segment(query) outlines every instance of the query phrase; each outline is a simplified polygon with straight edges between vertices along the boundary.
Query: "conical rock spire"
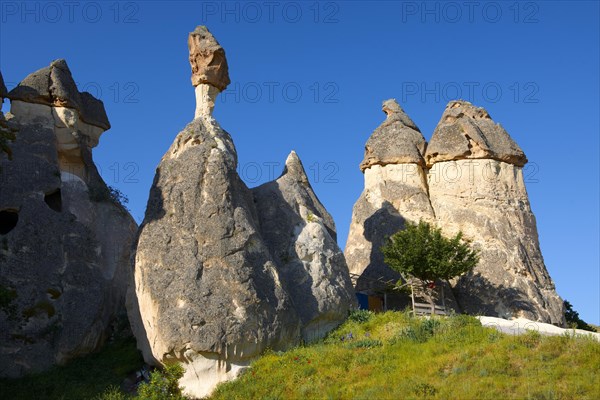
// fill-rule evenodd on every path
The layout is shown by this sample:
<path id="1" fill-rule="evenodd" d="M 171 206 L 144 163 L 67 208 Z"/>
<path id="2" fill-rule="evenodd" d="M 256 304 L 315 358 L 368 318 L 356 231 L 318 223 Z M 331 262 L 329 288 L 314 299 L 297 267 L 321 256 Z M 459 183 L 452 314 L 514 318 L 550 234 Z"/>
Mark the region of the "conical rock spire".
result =
<path id="1" fill-rule="evenodd" d="M 426 141 L 416 125 L 408 116 L 394 99 L 383 101 L 382 109 L 387 115 L 386 120 L 372 133 L 365 146 L 365 156 L 360 166 L 361 172 L 374 165 L 380 165 L 410 163 L 424 165 L 423 155 L 426 147 Z"/>

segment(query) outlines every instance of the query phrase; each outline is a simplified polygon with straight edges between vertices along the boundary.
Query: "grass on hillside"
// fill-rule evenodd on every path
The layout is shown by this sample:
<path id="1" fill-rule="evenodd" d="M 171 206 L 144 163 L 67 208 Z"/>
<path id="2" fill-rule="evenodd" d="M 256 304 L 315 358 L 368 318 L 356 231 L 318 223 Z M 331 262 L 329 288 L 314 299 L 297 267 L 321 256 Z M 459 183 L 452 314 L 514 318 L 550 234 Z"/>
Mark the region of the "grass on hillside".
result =
<path id="1" fill-rule="evenodd" d="M 118 387 L 128 374 L 140 368 L 143 363 L 141 355 L 137 349 L 134 338 L 124 338 L 108 344 L 99 352 L 73 361 L 65 367 L 56 367 L 46 372 L 18 379 L 0 379 L 0 399 L 21 400 L 44 400 L 48 399 L 75 400 L 92 399 L 104 392 L 110 387 Z"/>
<path id="2" fill-rule="evenodd" d="M 219 385 L 211 399 L 462 399 L 600 399 L 600 344 L 594 339 L 571 335 L 548 337 L 533 332 L 520 336 L 509 336 L 481 326 L 477 319 L 462 315 L 435 319 L 415 318 L 406 313 L 392 312 L 377 314 L 359 311 L 322 341 L 283 352 L 268 352 L 254 363 L 238 380 Z M 108 345 L 101 352 L 74 361 L 66 367 L 55 368 L 45 373 L 15 380 L 0 379 L 0 399 L 91 399 L 120 400 L 132 398 L 119 392 L 118 386 L 129 373 L 141 367 L 142 361 L 133 339 L 124 339 Z"/>
<path id="3" fill-rule="evenodd" d="M 211 399 L 476 399 L 600 399 L 600 343 L 588 337 L 557 336 L 549 337 L 533 332 L 520 336 L 508 336 L 489 328 L 482 327 L 476 318 L 461 315 L 445 318 L 423 319 L 410 317 L 407 313 L 388 312 L 374 315 L 363 314 L 361 318 L 350 319 L 320 343 L 283 352 L 270 352 L 258 360 L 238 380 L 220 385 Z"/>

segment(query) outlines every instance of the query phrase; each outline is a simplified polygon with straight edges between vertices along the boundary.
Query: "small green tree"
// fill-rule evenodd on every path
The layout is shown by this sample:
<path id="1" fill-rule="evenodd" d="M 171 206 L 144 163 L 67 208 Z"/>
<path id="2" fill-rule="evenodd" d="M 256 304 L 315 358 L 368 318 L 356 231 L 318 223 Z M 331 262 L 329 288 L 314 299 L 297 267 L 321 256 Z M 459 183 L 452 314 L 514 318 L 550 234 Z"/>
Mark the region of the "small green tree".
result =
<path id="1" fill-rule="evenodd" d="M 178 380 L 182 377 L 184 372 L 183 367 L 179 364 L 169 364 L 165 366 L 163 371 L 158 370 L 151 373 L 150 382 L 140 385 L 137 398 L 141 400 L 162 400 L 166 399 L 179 400 L 185 400 L 185 397 L 183 396 L 179 387 Z"/>
<path id="2" fill-rule="evenodd" d="M 597 330 L 595 328 L 587 323 L 579 317 L 579 313 L 573 309 L 573 307 L 569 301 L 564 300 L 565 312 L 565 318 L 568 326 L 573 326 L 577 329 L 587 330 L 594 332 Z"/>
<path id="3" fill-rule="evenodd" d="M 478 251 L 471 248 L 462 238 L 462 231 L 452 238 L 443 237 L 441 229 L 433 227 L 428 222 L 420 221 L 419 224 L 407 223 L 405 229 L 398 232 L 388 238 L 386 243 L 381 249 L 384 255 L 384 262 L 393 269 L 399 272 L 421 280 L 427 286 L 425 291 L 430 293 L 430 301 L 433 307 L 433 298 L 431 294 L 435 281 L 440 280 L 446 281 L 472 270 L 479 263 L 479 256 Z"/>

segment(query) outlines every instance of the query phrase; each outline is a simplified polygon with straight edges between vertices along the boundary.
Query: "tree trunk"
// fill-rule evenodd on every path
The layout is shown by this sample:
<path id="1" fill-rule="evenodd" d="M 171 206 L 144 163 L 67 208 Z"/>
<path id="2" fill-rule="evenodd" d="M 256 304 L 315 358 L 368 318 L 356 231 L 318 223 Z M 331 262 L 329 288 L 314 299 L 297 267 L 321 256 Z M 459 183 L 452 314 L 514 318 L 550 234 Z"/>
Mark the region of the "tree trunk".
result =
<path id="1" fill-rule="evenodd" d="M 433 317 L 435 314 L 435 308 L 434 295 L 431 293 L 435 290 L 434 289 L 428 288 L 429 292 L 429 296 L 431 309 L 431 316 Z"/>
<path id="2" fill-rule="evenodd" d="M 433 317 L 435 314 L 435 308 L 434 291 L 435 289 L 430 287 L 429 284 L 424 284 L 424 292 L 426 295 L 428 297 L 431 309 L 431 316 Z"/>
<path id="3" fill-rule="evenodd" d="M 416 316 L 415 305 L 414 287 L 414 285 L 412 279 L 410 283 L 411 287 L 411 298 L 412 302 L 413 316 Z"/>
<path id="4" fill-rule="evenodd" d="M 444 309 L 444 313 L 445 311 L 447 316 L 448 313 L 446 309 L 445 297 L 444 290 L 445 283 L 447 283 L 447 281 L 442 281 L 441 287 L 442 305 Z"/>

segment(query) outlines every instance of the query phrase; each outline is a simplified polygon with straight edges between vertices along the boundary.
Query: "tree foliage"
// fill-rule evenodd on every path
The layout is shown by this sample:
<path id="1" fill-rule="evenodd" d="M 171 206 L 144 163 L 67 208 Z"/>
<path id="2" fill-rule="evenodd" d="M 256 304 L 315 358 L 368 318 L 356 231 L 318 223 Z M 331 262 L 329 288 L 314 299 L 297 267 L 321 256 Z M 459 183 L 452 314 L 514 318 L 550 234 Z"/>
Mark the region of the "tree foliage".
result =
<path id="1" fill-rule="evenodd" d="M 179 364 L 169 364 L 165 366 L 163 371 L 158 370 L 151 373 L 150 382 L 140 385 L 138 392 L 138 398 L 142 400 L 162 400 L 166 399 L 181 400 L 185 400 L 178 383 L 178 380 L 182 377 L 184 372 L 183 367 Z"/>
<path id="2" fill-rule="evenodd" d="M 417 224 L 407 223 L 406 228 L 396 233 L 390 237 L 382 248 L 385 263 L 393 269 L 403 274 L 407 274 L 423 281 L 433 282 L 439 279 L 447 280 L 472 270 L 479 261 L 479 253 L 462 240 L 462 231 L 452 238 L 444 237 L 440 229 L 433 227 L 427 222 L 421 221 Z"/>
<path id="3" fill-rule="evenodd" d="M 595 328 L 587 323 L 579 317 L 579 313 L 573 309 L 573 307 L 569 301 L 564 300 L 565 312 L 565 318 L 568 326 L 574 326 L 575 328 L 595 332 L 596 330 Z"/>

